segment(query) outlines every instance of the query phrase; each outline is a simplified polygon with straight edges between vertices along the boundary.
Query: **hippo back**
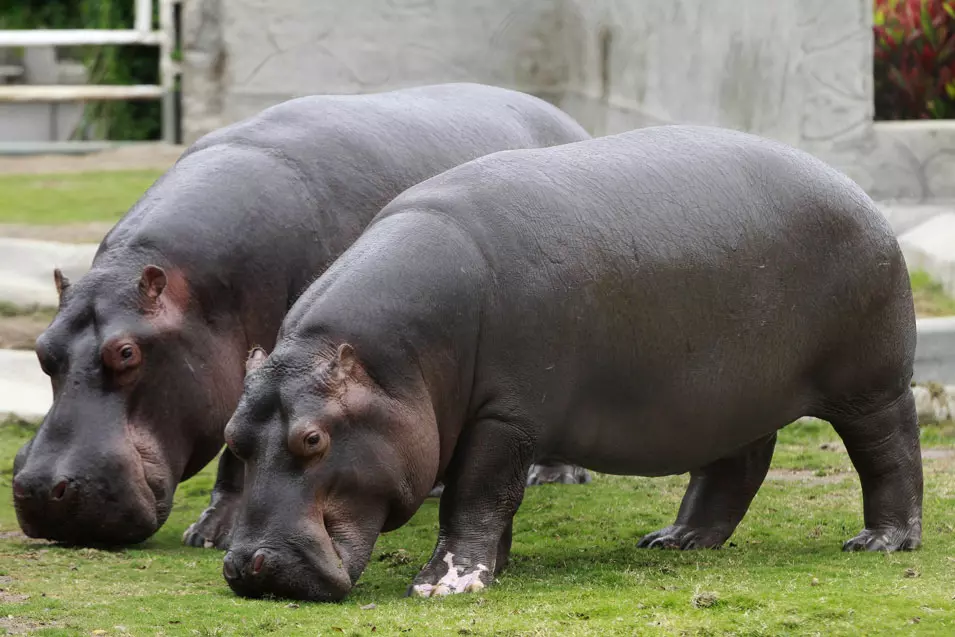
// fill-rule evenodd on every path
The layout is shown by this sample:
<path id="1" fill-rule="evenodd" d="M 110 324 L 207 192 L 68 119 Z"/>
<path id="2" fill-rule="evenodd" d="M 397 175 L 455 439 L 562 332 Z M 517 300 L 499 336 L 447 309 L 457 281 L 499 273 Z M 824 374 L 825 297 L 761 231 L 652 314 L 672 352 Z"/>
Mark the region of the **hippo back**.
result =
<path id="1" fill-rule="evenodd" d="M 221 282 L 223 278 L 286 290 L 290 301 L 360 234 L 372 217 L 396 195 L 411 186 L 456 165 L 498 150 L 546 146 L 585 139 L 590 136 L 570 117 L 545 101 L 516 91 L 475 84 L 443 84 L 368 95 L 327 95 L 296 98 L 267 109 L 258 115 L 206 135 L 191 146 L 115 226 L 99 247 L 97 261 L 124 248 L 156 250 L 173 262 L 187 265 L 196 281 Z"/>
<path id="2" fill-rule="evenodd" d="M 694 126 L 662 126 L 546 149 L 503 151 L 469 162 L 410 189 L 385 208 L 346 256 L 351 263 L 373 245 L 379 254 L 397 244 L 375 239 L 400 231 L 411 237 L 410 224 L 424 224 L 422 211 L 452 218 L 480 255 L 484 272 L 482 318 L 473 405 L 487 405 L 503 395 L 521 395 L 535 422 L 561 423 L 556 433 L 586 423 L 614 422 L 628 411 L 627 421 L 686 427 L 687 435 L 707 436 L 714 412 L 740 423 L 725 452 L 765 434 L 767 421 L 782 427 L 788 420 L 822 409 L 822 402 L 851 382 L 903 391 L 911 376 L 915 342 L 914 312 L 905 264 L 890 226 L 858 184 L 811 155 L 779 143 L 731 130 Z M 541 369 L 552 370 L 546 391 L 529 383 Z M 449 264 L 436 262 L 419 266 L 435 273 Z M 668 472 L 649 457 L 644 464 L 653 471 Z M 858 372 L 861 368 L 885 376 L 877 381 Z M 600 434 L 610 439 L 619 434 L 611 427 Z"/>

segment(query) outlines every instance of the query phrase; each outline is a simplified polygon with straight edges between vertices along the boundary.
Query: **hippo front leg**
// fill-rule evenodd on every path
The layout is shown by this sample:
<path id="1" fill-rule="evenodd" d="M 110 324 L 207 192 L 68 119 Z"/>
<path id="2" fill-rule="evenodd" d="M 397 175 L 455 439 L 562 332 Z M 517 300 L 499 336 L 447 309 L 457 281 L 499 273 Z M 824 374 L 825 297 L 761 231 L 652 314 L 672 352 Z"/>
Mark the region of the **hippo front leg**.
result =
<path id="1" fill-rule="evenodd" d="M 533 442 L 515 424 L 490 419 L 480 421 L 463 433 L 451 465 L 452 469 L 441 497 L 439 514 L 440 528 L 436 547 L 429 562 L 414 579 L 407 594 L 424 597 L 479 591 L 492 583 L 494 575 L 501 571 L 506 564 L 510 548 L 512 520 L 523 497 L 527 472 L 533 455 Z"/>
<path id="2" fill-rule="evenodd" d="M 718 548 L 730 537 L 743 517 L 765 478 L 772 459 L 776 441 L 776 432 L 748 445 L 731 457 L 718 460 L 692 472 L 690 481 L 674 524 L 643 537 L 637 545 L 641 548 L 670 548 L 681 549 Z"/>
<path id="3" fill-rule="evenodd" d="M 216 480 L 211 495 L 209 507 L 201 514 L 197 521 L 188 527 L 183 536 L 183 543 L 189 546 L 207 548 L 228 549 L 235 514 L 241 496 L 244 479 L 244 464 L 226 447 L 220 458 Z"/>

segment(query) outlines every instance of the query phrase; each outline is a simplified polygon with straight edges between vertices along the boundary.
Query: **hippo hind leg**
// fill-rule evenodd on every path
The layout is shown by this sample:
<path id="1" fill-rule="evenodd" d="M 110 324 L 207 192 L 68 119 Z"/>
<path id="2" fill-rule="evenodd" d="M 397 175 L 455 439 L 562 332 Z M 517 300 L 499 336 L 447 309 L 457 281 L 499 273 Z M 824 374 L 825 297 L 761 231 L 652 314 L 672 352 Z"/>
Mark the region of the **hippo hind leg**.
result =
<path id="1" fill-rule="evenodd" d="M 731 535 L 744 516 L 763 481 L 770 465 L 776 441 L 776 432 L 749 444 L 733 456 L 717 460 L 691 473 L 690 481 L 674 524 L 643 537 L 637 545 L 641 548 L 671 548 L 683 550 L 709 548 L 720 548 Z"/>
<path id="2" fill-rule="evenodd" d="M 917 549 L 921 544 L 921 530 L 923 479 L 918 427 L 914 396 L 907 386 L 900 396 L 881 408 L 862 414 L 857 412 L 829 414 L 828 419 L 841 437 L 852 462 L 861 479 L 865 529 L 859 534 L 844 543 L 843 550 L 889 551 Z"/>

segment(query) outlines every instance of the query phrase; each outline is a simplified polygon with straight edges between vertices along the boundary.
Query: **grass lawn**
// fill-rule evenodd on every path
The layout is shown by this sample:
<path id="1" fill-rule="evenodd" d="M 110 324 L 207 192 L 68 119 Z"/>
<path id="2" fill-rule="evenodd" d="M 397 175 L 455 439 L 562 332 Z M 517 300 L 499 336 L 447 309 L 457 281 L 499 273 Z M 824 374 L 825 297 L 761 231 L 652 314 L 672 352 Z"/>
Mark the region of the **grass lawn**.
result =
<path id="1" fill-rule="evenodd" d="M 914 271 L 910 273 L 910 277 L 917 314 L 926 317 L 955 315 L 955 300 L 946 294 L 940 283 L 934 280 L 924 271 Z"/>
<path id="2" fill-rule="evenodd" d="M 102 221 L 115 223 L 163 172 L 156 170 L 29 175 L 0 175 L 0 223 L 41 224 L 58 224 Z"/>
<path id="3" fill-rule="evenodd" d="M 927 450 L 924 549 L 908 554 L 844 554 L 840 543 L 861 530 L 862 516 L 859 482 L 833 431 L 824 423 L 795 424 L 782 432 L 771 475 L 725 550 L 700 552 L 647 551 L 635 548 L 640 536 L 673 521 L 687 476 L 651 479 L 597 475 L 592 485 L 529 488 L 516 521 L 511 564 L 494 586 L 480 594 L 429 600 L 403 598 L 402 594 L 434 546 L 438 504 L 430 500 L 407 526 L 381 538 L 370 564 L 350 598 L 333 605 L 244 600 L 233 595 L 221 577 L 221 552 L 182 547 L 179 536 L 207 504 L 215 464 L 180 488 L 171 518 L 155 537 L 139 547 L 115 551 L 63 548 L 21 536 L 12 506 L 11 479 L 14 453 L 32 434 L 32 426 L 10 421 L 0 424 L 0 634 L 30 632 L 48 635 L 441 635 L 797 635 L 955 635 L 955 431 L 932 427 L 923 431 Z M 161 171 L 122 171 L 52 175 L 0 176 L 0 224 L 67 224 L 116 221 L 159 175 Z M 0 321 L 18 322 L 0 335 L 4 347 L 32 347 L 32 339 L 49 321 L 49 310 L 0 307 Z M 912 274 L 917 309 L 922 316 L 955 314 L 955 302 L 922 272 Z"/>
<path id="4" fill-rule="evenodd" d="M 771 474 L 729 546 L 720 551 L 692 552 L 651 551 L 634 548 L 641 535 L 672 521 L 687 477 L 650 479 L 597 475 L 592 485 L 530 488 L 516 520 L 512 563 L 495 586 L 481 593 L 429 600 L 403 598 L 403 592 L 433 547 L 438 507 L 429 501 L 408 525 L 379 539 L 372 561 L 349 599 L 334 605 L 244 600 L 233 595 L 221 577 L 221 552 L 181 547 L 179 536 L 205 505 L 213 476 L 212 466 L 180 488 L 172 517 L 155 538 L 135 548 L 110 552 L 63 548 L 24 538 L 17 530 L 10 489 L 13 454 L 32 432 L 28 425 L 0 424 L 0 632 L 33 629 L 44 635 L 339 635 L 592 635 L 653 634 L 676 635 L 955 635 L 955 433 L 938 428 L 924 429 L 924 449 L 932 449 L 926 462 L 924 547 L 918 552 L 889 554 L 844 554 L 840 542 L 858 532 L 862 518 L 858 480 L 829 425 L 812 421 L 783 430 Z"/>

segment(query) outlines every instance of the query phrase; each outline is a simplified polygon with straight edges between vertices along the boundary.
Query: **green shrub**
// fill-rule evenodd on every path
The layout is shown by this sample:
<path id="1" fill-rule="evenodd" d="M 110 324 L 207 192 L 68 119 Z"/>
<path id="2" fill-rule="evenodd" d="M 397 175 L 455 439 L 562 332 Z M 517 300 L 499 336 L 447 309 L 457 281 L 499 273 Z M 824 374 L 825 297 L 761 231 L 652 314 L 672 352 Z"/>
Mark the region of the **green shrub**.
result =
<path id="1" fill-rule="evenodd" d="M 0 14 L 0 29 L 21 29 L 92 28 L 103 29 L 132 28 L 134 20 L 134 3 L 130 0 L 9 0 Z M 89 130 L 91 138 L 137 141 L 159 139 L 161 129 L 161 107 L 158 100 L 143 101 L 109 101 L 88 103 L 84 113 L 84 124 L 80 128 L 80 135 Z M 68 52 L 85 63 L 89 71 L 89 81 L 93 84 L 157 84 L 159 80 L 157 46 L 98 46 L 75 49 Z M 154 2 L 154 24 L 158 23 L 158 2 Z"/>
<path id="2" fill-rule="evenodd" d="M 874 60 L 875 100 L 876 119 L 893 120 L 955 118 L 955 0 L 874 0 L 875 9 L 874 24 L 875 49 Z"/>

